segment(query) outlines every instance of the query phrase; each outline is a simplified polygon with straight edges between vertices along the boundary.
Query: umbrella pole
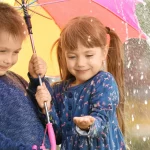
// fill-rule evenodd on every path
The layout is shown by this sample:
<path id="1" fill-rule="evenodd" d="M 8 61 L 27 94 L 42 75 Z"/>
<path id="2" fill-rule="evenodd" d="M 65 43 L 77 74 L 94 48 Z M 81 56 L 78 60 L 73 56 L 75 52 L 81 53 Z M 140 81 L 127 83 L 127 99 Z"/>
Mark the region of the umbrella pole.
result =
<path id="1" fill-rule="evenodd" d="M 53 128 L 52 123 L 50 123 L 49 115 L 46 102 L 44 102 L 44 104 L 47 120 L 47 125 L 46 127 L 48 132 L 50 144 L 51 144 L 50 147 L 51 145 L 51 150 L 56 150 L 56 145 L 55 134 Z M 33 53 L 36 53 L 34 42 L 32 30 L 32 27 L 30 19 L 31 18 L 29 14 L 28 14 L 26 2 L 25 4 L 24 0 L 22 0 L 22 6 L 24 13 L 24 17 L 26 24 L 28 28 L 28 30 L 30 37 L 31 44 Z M 42 86 L 42 81 L 40 75 L 38 75 L 40 85 Z"/>

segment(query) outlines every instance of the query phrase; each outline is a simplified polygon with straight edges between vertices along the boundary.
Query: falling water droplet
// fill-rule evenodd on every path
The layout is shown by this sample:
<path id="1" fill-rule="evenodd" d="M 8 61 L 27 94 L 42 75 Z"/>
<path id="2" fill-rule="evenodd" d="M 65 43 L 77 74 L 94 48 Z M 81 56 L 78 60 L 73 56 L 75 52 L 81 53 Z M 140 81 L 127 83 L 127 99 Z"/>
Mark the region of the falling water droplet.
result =
<path id="1" fill-rule="evenodd" d="M 149 104 L 148 103 L 146 99 L 145 101 L 145 105 Z"/>
<path id="2" fill-rule="evenodd" d="M 146 90 L 145 93 L 148 94 L 148 90 Z"/>
<path id="3" fill-rule="evenodd" d="M 143 137 L 143 141 L 145 142 L 146 141 L 146 137 Z"/>
<path id="4" fill-rule="evenodd" d="M 137 123 L 136 127 L 138 131 L 139 129 L 140 128 L 138 124 Z"/>
<path id="5" fill-rule="evenodd" d="M 130 60 L 127 65 L 127 68 L 130 68 L 131 62 L 131 60 Z"/>
<path id="6" fill-rule="evenodd" d="M 134 115 L 132 113 L 132 120 L 134 123 Z"/>
<path id="7" fill-rule="evenodd" d="M 140 78 L 142 81 L 144 77 L 142 74 Z"/>

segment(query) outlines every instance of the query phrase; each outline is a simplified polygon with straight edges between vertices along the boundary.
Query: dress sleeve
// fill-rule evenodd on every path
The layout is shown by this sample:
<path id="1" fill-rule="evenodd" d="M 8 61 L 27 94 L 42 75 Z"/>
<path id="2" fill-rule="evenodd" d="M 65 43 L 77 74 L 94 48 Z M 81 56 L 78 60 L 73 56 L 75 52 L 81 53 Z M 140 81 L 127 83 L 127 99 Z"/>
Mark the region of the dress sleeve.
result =
<path id="1" fill-rule="evenodd" d="M 59 109 L 58 107 L 57 96 L 58 86 L 53 86 L 53 90 L 52 101 L 52 108 L 50 112 L 49 112 L 52 124 L 53 124 L 53 126 L 56 138 L 56 143 L 57 145 L 61 144 L 62 140 L 62 135 L 60 123 L 60 119 L 58 113 Z"/>
<path id="2" fill-rule="evenodd" d="M 117 85 L 112 75 L 111 74 L 107 74 L 101 78 L 95 81 L 94 80 L 95 87 L 94 87 L 92 92 L 90 101 L 91 108 L 90 115 L 95 118 L 95 122 L 91 125 L 89 131 L 87 132 L 82 130 L 82 131 L 78 128 L 76 128 L 77 132 L 82 135 L 86 135 L 92 137 L 97 137 L 104 134 L 107 134 L 109 125 L 110 125 L 110 121 L 114 116 L 116 112 L 116 108 L 118 104 L 119 100 L 119 96 L 118 89 Z"/>

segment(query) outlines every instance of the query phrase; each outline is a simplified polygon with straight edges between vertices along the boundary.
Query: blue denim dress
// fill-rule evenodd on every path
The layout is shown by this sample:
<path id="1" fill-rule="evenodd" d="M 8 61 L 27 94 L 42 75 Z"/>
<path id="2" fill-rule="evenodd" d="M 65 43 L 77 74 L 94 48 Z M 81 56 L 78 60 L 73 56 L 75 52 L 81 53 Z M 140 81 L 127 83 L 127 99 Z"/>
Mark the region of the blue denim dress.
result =
<path id="1" fill-rule="evenodd" d="M 123 137 L 119 127 L 117 118 L 116 113 L 116 108 L 119 102 L 119 97 L 118 88 L 116 83 L 113 77 L 110 73 L 101 71 L 90 79 L 84 83 L 70 88 L 71 79 L 65 82 L 60 82 L 53 86 L 53 91 L 52 95 L 53 99 L 53 106 L 50 114 L 52 118 L 53 126 L 56 134 L 57 144 L 61 144 L 61 150 L 126 150 L 125 145 Z M 95 122 L 91 125 L 89 131 L 82 130 L 75 125 L 73 121 L 73 117 L 87 116 L 89 115 L 95 118 Z"/>

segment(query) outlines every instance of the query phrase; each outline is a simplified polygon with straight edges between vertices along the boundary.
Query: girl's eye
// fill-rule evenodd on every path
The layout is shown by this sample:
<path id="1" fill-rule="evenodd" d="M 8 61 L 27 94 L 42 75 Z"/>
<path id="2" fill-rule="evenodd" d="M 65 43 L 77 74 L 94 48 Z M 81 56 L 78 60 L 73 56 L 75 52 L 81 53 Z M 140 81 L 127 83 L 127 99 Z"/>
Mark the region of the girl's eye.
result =
<path id="1" fill-rule="evenodd" d="M 69 59 L 73 59 L 77 57 L 74 56 L 68 56 Z"/>
<path id="2" fill-rule="evenodd" d="M 86 57 L 92 57 L 94 55 L 86 55 Z"/>

